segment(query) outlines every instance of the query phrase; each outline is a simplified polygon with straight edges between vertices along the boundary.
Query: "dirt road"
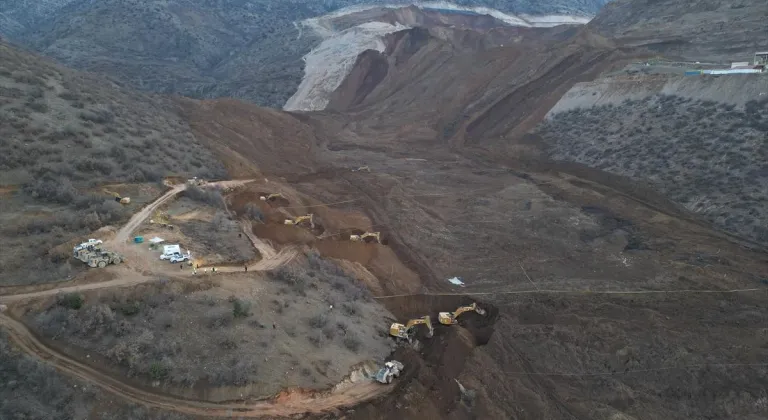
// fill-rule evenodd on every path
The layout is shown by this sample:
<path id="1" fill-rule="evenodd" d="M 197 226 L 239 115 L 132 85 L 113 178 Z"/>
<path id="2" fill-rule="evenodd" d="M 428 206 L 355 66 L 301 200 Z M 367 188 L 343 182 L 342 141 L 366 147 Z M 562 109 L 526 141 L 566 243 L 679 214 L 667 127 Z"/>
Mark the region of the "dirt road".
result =
<path id="1" fill-rule="evenodd" d="M 357 383 L 335 392 L 317 396 L 305 395 L 300 393 L 275 401 L 244 402 L 240 403 L 210 403 L 178 399 L 170 396 L 159 395 L 129 386 L 116 379 L 101 373 L 87 365 L 78 362 L 48 347 L 35 338 L 22 323 L 0 314 L 0 324 L 7 332 L 12 341 L 24 352 L 45 361 L 63 373 L 97 385 L 115 395 L 131 402 L 158 409 L 169 410 L 191 415 L 219 417 L 236 417 L 285 416 L 304 413 L 319 413 L 333 408 L 353 405 L 387 393 L 392 387 L 372 382 Z"/>
<path id="2" fill-rule="evenodd" d="M 187 184 L 182 184 L 171 187 L 173 188 L 132 216 L 130 220 L 120 229 L 113 240 L 116 243 L 121 243 L 129 240 L 132 233 L 159 207 L 183 191 L 187 188 Z M 249 179 L 247 180 L 233 180 L 213 182 L 204 185 L 204 188 L 214 187 L 227 188 L 231 188 L 243 185 L 253 181 Z"/>

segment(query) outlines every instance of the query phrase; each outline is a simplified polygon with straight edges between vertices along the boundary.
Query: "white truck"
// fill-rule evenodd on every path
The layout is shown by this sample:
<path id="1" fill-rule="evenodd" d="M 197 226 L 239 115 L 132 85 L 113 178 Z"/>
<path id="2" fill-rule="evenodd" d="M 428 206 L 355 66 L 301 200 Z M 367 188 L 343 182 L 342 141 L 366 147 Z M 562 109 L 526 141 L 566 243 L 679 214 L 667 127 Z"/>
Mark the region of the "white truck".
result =
<path id="1" fill-rule="evenodd" d="M 76 253 L 81 250 L 86 249 L 90 247 L 95 247 L 103 243 L 103 241 L 99 239 L 88 239 L 88 241 L 82 243 L 74 247 L 73 251 Z"/>
<path id="2" fill-rule="evenodd" d="M 167 260 L 171 258 L 173 256 L 177 254 L 182 254 L 180 246 L 177 244 L 173 245 L 164 245 L 163 248 L 163 253 L 160 257 L 161 260 Z"/>

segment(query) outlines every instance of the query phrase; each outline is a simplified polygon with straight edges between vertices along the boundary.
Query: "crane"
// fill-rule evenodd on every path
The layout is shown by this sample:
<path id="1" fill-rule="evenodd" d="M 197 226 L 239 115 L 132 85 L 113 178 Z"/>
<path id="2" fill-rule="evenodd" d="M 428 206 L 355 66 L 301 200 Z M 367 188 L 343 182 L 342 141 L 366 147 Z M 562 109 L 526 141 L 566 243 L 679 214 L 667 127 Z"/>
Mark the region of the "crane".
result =
<path id="1" fill-rule="evenodd" d="M 464 313 L 473 311 L 481 315 L 485 315 L 486 311 L 478 307 L 476 303 L 472 303 L 471 305 L 467 306 L 463 306 L 458 308 L 453 312 L 439 312 L 438 318 L 440 323 L 446 325 L 453 325 L 458 323 L 457 318 L 460 315 Z"/>
<path id="2" fill-rule="evenodd" d="M 429 315 L 422 317 L 409 320 L 405 325 L 398 323 L 393 323 L 390 328 L 390 335 L 394 336 L 394 337 L 411 341 L 414 334 L 416 325 L 425 325 L 428 329 L 427 337 L 431 338 L 435 332 Z"/>

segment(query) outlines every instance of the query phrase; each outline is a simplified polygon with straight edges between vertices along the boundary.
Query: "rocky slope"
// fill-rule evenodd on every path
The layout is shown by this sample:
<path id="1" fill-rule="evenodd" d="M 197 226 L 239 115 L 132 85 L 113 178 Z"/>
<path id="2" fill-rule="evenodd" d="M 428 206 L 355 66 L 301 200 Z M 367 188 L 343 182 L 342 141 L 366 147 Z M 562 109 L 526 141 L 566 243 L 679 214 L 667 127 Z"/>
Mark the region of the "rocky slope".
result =
<path id="1" fill-rule="evenodd" d="M 297 26 L 297 22 L 344 7 L 375 2 L 356 0 L 342 0 L 331 2 L 307 0 L 276 1 L 262 0 L 230 2 L 175 0 L 169 1 L 137 0 L 108 0 L 96 2 L 85 0 L 47 0 L 43 2 L 0 0 L 0 35 L 53 57 L 72 67 L 105 73 L 119 78 L 140 89 L 206 98 L 225 96 L 245 99 L 262 105 L 281 107 L 298 88 L 303 68 L 302 57 L 320 42 L 316 35 Z M 591 15 L 598 10 L 606 0 L 552 0 L 541 2 L 522 0 L 462 1 L 466 5 L 487 6 L 514 13 Z M 387 3 L 408 4 L 403 1 L 395 0 Z"/>

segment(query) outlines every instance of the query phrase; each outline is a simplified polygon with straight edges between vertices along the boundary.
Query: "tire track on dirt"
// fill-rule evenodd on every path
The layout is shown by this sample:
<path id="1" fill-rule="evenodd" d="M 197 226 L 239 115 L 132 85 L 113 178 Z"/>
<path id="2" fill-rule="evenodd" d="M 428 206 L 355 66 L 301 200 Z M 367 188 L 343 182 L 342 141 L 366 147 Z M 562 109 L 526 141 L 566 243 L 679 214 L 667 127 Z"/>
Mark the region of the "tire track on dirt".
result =
<path id="1" fill-rule="evenodd" d="M 41 342 L 20 322 L 0 313 L 0 325 L 7 331 L 11 342 L 29 355 L 37 358 L 63 373 L 98 386 L 104 390 L 133 403 L 153 408 L 199 416 L 222 417 L 230 417 L 234 416 L 252 418 L 264 416 L 288 416 L 306 413 L 320 413 L 337 408 L 354 405 L 387 393 L 393 387 L 373 382 L 352 384 L 336 391 L 313 395 L 299 392 L 290 393 L 285 396 L 266 401 L 213 403 L 179 398 L 145 391 L 125 384 L 87 365 L 70 358 L 48 347 Z"/>

